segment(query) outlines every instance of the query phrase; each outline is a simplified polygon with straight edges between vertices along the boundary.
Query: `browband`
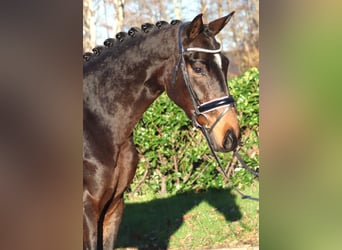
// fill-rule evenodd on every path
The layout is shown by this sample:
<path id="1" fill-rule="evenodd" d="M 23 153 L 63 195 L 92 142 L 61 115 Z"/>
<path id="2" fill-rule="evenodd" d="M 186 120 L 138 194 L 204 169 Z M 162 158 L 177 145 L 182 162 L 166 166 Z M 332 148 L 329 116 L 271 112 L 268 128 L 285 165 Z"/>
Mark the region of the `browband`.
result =
<path id="1" fill-rule="evenodd" d="M 222 45 L 221 43 L 219 49 L 214 50 L 201 48 L 196 47 L 190 48 L 183 48 L 183 52 L 193 52 L 191 51 L 198 52 L 211 53 L 213 54 L 218 53 L 222 51 Z"/>

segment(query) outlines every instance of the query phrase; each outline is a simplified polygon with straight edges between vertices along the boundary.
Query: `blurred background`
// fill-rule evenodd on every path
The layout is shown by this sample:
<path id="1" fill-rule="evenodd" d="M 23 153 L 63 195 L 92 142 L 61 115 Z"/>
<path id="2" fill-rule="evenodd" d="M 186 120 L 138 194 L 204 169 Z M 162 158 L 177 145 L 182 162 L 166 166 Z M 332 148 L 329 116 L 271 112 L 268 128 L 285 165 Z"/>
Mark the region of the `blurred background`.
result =
<path id="1" fill-rule="evenodd" d="M 223 51 L 230 59 L 231 63 L 229 69 L 230 76 L 234 76 L 238 75 L 252 67 L 258 67 L 259 61 L 259 0 L 240 0 L 236 1 L 230 0 L 202 0 L 198 1 L 184 0 L 163 1 L 151 0 L 144 0 L 140 1 L 130 0 L 83 0 L 83 51 L 90 51 L 96 45 L 102 45 L 104 40 L 110 37 L 115 37 L 115 34 L 121 31 L 127 31 L 131 26 L 139 27 L 144 23 L 155 23 L 160 20 L 164 20 L 168 22 L 174 19 L 185 21 L 191 21 L 198 13 L 203 13 L 204 22 L 206 23 L 228 14 L 233 11 L 236 12 L 227 27 L 220 32 L 217 38 L 223 42 Z"/>
<path id="2" fill-rule="evenodd" d="M 84 34 L 82 18 L 84 1 L 12 1 L 3 2 L 0 15 L 2 35 L 0 41 L 1 56 L 0 65 L 0 101 L 0 172 L 1 197 L 0 222 L 0 241 L 3 249 L 82 249 L 82 52 L 102 43 L 106 33 L 87 48 L 82 42 Z M 260 48 L 261 53 L 260 74 L 261 163 L 263 167 L 261 177 L 260 249 L 341 249 L 342 216 L 341 187 L 342 166 L 341 149 L 342 141 L 341 88 L 341 1 L 319 1 L 315 0 L 277 1 L 273 0 L 260 2 Z M 228 6 L 222 13 L 226 14 L 233 10 L 238 11 L 225 31 L 239 27 L 233 23 L 242 12 Z M 197 10 L 188 17 L 183 13 L 182 19 L 190 20 L 202 10 L 192 2 L 189 9 Z M 152 18 L 154 23 L 160 19 L 170 20 L 177 16 Z M 94 13 L 97 5 L 93 2 L 91 9 Z M 151 3 L 148 7 L 157 7 L 159 3 Z M 208 12 L 213 3 L 207 4 Z M 219 17 L 218 13 L 208 19 Z M 135 14 L 133 19 L 143 16 Z M 134 22 L 124 22 L 132 26 Z M 115 31 L 107 36 L 115 36 Z M 146 15 L 143 22 L 149 21 Z"/>
<path id="3" fill-rule="evenodd" d="M 90 51 L 97 45 L 102 45 L 107 38 L 114 38 L 116 34 L 122 31 L 126 32 L 132 27 L 140 27 L 145 23 L 155 23 L 161 20 L 169 22 L 175 19 L 185 21 L 192 21 L 198 14 L 203 13 L 203 22 L 207 23 L 235 11 L 234 15 L 227 26 L 217 35 L 217 39 L 222 42 L 223 52 L 230 60 L 228 73 L 230 93 L 235 97 L 237 105 L 239 123 L 243 134 L 242 139 L 244 144 L 239 151 L 249 167 L 255 171 L 259 171 L 259 15 L 259 0 L 240 0 L 236 1 L 210 0 L 193 1 L 185 0 L 162 1 L 150 0 L 137 1 L 133 0 L 83 0 L 83 52 Z M 134 131 L 134 142 L 139 154 L 140 161 L 133 182 L 125 194 L 127 204 L 139 203 L 146 200 L 152 200 L 194 192 L 207 192 L 212 189 L 227 190 L 233 185 L 249 195 L 258 196 L 258 182 L 253 175 L 241 167 L 231 153 L 218 154 L 229 179 L 223 178 L 218 172 L 216 163 L 203 136 L 198 130 L 194 130 L 190 120 L 185 116 L 184 112 L 171 101 L 164 92 L 149 108 L 144 114 Z M 147 232 L 155 229 L 140 232 L 141 238 L 136 240 L 137 231 L 124 230 L 118 237 L 118 245 L 128 247 L 135 246 L 139 248 L 146 245 L 153 249 L 159 248 L 164 250 L 165 244 L 172 249 L 182 239 L 188 242 L 186 246 L 190 249 L 220 246 L 242 246 L 246 244 L 257 247 L 259 243 L 259 226 L 258 203 L 241 202 L 242 219 L 232 223 L 228 220 L 232 213 L 227 212 L 226 219 L 215 232 L 215 227 L 211 227 L 212 231 L 201 237 L 196 234 L 202 231 L 200 226 L 183 235 L 179 233 L 186 230 L 186 226 L 181 227 L 170 237 L 157 237 L 153 241 Z M 232 240 L 231 225 L 239 227 L 242 232 Z M 135 228 L 132 222 L 124 219 L 121 230 Z M 162 227 L 157 231 L 161 234 L 169 227 Z M 201 238 L 206 245 L 198 244 L 198 238 Z M 193 240 L 183 238 L 190 234 Z M 249 204 L 249 208 L 243 208 L 245 204 Z M 128 213 L 127 217 L 134 217 Z M 212 208 L 220 210 L 217 206 Z M 213 235 L 220 237 L 214 239 Z M 177 204 L 178 208 L 183 206 Z M 186 247 L 181 244 L 177 246 Z"/>

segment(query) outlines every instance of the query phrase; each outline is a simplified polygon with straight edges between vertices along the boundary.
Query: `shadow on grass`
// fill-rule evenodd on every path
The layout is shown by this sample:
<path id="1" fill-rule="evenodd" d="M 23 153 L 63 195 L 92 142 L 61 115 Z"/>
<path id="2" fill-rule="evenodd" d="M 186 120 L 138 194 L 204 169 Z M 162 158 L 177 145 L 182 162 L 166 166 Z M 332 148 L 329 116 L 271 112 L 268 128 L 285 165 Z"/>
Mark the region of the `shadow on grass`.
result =
<path id="1" fill-rule="evenodd" d="M 241 219 L 242 215 L 238 207 L 235 202 L 235 195 L 231 194 L 231 189 L 224 189 L 216 190 L 212 189 L 208 191 L 197 193 L 193 192 L 189 192 L 166 198 L 156 199 L 151 201 L 139 203 L 131 203 L 126 205 L 116 244 L 116 248 L 134 247 L 142 250 L 149 249 L 167 249 L 171 237 L 180 227 L 184 221 L 183 216 L 190 210 L 202 202 L 206 202 L 215 209 L 225 216 L 226 221 L 235 221 Z"/>

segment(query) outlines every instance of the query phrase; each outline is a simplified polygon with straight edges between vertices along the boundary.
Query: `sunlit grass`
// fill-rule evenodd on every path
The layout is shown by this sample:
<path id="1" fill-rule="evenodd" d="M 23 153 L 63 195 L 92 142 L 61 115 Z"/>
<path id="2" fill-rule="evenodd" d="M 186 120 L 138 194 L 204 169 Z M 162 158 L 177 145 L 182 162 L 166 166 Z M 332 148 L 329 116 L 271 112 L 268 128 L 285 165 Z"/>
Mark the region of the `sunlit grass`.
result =
<path id="1" fill-rule="evenodd" d="M 226 247 L 259 246 L 259 203 L 251 200 L 243 200 L 233 191 L 226 189 L 224 190 L 211 190 L 207 192 L 197 193 L 190 193 L 156 199 L 149 199 L 145 196 L 140 202 L 136 197 L 133 202 L 128 200 L 122 226 L 120 229 L 117 246 L 121 249 L 133 248 L 146 249 L 199 249 L 217 247 Z M 258 196 L 258 184 L 257 182 L 244 191 L 248 194 Z"/>

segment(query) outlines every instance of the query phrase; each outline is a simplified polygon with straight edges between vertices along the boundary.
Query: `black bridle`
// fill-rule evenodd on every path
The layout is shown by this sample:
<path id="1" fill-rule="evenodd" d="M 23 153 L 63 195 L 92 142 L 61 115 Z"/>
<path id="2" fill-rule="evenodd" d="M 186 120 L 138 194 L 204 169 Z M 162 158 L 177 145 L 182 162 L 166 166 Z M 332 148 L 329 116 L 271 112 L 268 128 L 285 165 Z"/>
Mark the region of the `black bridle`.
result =
<path id="1" fill-rule="evenodd" d="M 214 99 L 204 103 L 200 103 L 199 99 L 190 82 L 188 73 L 185 67 L 185 63 L 184 54 L 190 52 L 198 52 L 215 54 L 220 53 L 222 49 L 222 45 L 217 49 L 207 49 L 195 47 L 189 48 L 184 48 L 182 42 L 182 32 L 186 23 L 180 25 L 178 32 L 178 38 L 179 58 L 174 70 L 174 73 L 171 85 L 174 86 L 178 72 L 180 66 L 184 81 L 187 88 L 193 105 L 194 111 L 192 117 L 192 121 L 193 125 L 201 130 L 205 137 L 212 153 L 220 168 L 222 173 L 226 179 L 229 179 L 214 149 L 214 146 L 210 138 L 210 134 L 218 123 L 231 108 L 235 106 L 235 101 L 233 97 L 229 95 Z M 213 124 L 209 129 L 199 123 L 196 119 L 200 116 L 206 117 L 206 113 L 210 112 L 223 107 L 225 107 L 224 111 L 222 111 Z M 259 199 L 257 198 L 245 195 L 233 186 L 234 189 L 241 195 L 242 199 L 249 199 L 259 201 Z M 243 159 L 240 156 L 236 150 L 234 153 L 237 157 L 239 161 Z"/>
<path id="2" fill-rule="evenodd" d="M 181 38 L 185 23 L 180 25 L 178 32 L 178 38 L 179 58 L 177 63 L 175 67 L 174 74 L 172 81 L 172 86 L 175 83 L 179 67 L 181 68 L 182 74 L 191 99 L 193 105 L 194 111 L 192 118 L 193 125 L 199 128 L 205 128 L 197 122 L 197 118 L 202 115 L 202 116 L 206 117 L 205 114 L 219 108 L 225 107 L 227 108 L 223 111 L 209 130 L 210 133 L 218 122 L 223 118 L 224 114 L 228 112 L 229 109 L 235 106 L 235 102 L 234 98 L 230 95 L 214 99 L 210 101 L 203 103 L 200 102 L 198 97 L 191 84 L 189 78 L 188 73 L 185 67 L 185 63 L 184 54 L 190 52 L 198 52 L 216 54 L 221 52 L 222 47 L 214 50 L 194 47 L 192 48 L 185 48 L 183 47 Z"/>

